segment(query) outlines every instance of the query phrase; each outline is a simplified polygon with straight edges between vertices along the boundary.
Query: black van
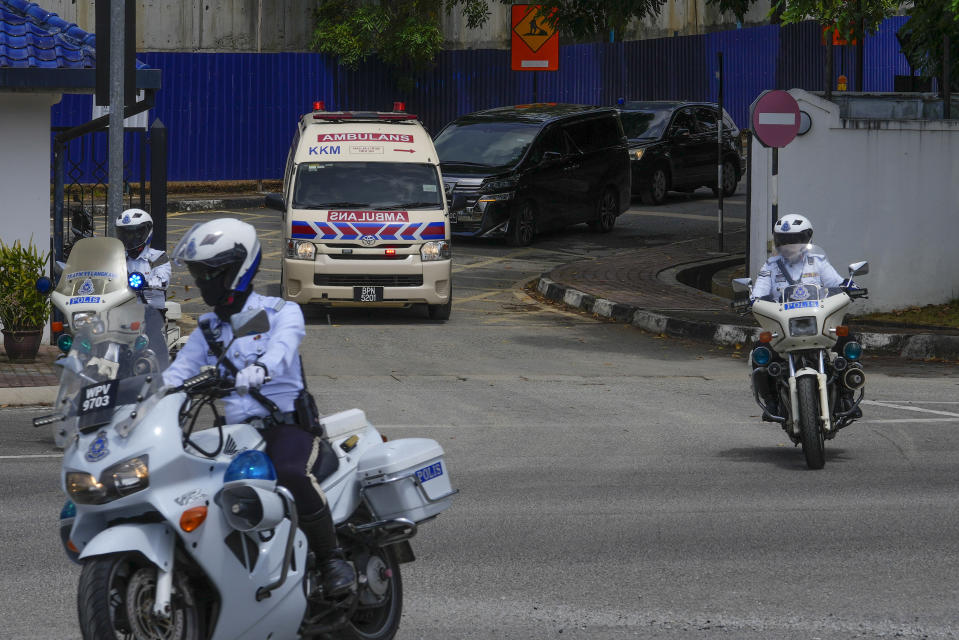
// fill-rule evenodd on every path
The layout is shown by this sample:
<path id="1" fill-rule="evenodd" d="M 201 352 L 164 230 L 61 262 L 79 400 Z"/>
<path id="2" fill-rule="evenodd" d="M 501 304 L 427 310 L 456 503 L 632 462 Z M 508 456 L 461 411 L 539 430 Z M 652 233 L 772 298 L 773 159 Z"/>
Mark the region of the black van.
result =
<path id="1" fill-rule="evenodd" d="M 541 103 L 497 108 L 465 115 L 448 124 L 435 138 L 434 143 L 440 161 L 450 214 L 452 236 L 505 237 L 509 244 L 523 246 L 531 244 L 536 234 L 545 230 L 585 222 L 596 231 L 607 232 L 613 229 L 616 218 L 630 205 L 630 163 L 625 135 L 616 110 L 612 108 L 570 104 Z"/>

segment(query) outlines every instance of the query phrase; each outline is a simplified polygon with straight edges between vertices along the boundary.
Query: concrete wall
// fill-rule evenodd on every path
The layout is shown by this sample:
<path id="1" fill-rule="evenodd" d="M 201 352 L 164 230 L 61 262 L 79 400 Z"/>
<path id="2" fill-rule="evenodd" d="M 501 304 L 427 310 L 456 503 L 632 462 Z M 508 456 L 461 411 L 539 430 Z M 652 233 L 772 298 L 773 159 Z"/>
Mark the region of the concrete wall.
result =
<path id="1" fill-rule="evenodd" d="M 799 89 L 789 91 L 812 120 L 811 130 L 779 151 L 779 214 L 799 213 L 811 218 L 815 231 L 813 242 L 822 246 L 841 275 L 846 276 L 848 263 L 868 259 L 871 273 L 857 280 L 870 289 L 870 298 L 856 303 L 859 311 L 888 310 L 914 305 L 937 304 L 959 297 L 959 159 L 959 121 L 855 119 L 841 119 L 840 106 Z M 751 249 L 751 276 L 755 279 L 771 237 L 771 203 L 769 183 L 772 153 L 754 140 L 753 149 Z"/>
<path id="2" fill-rule="evenodd" d="M 312 12 L 316 0 L 137 0 L 137 49 L 143 51 L 227 52 L 232 51 L 257 52 L 258 41 L 261 51 L 307 51 L 312 37 Z M 738 24 L 733 14 L 722 14 L 714 7 L 707 7 L 705 0 L 667 0 L 659 16 L 650 21 L 633 21 L 624 34 L 617 34 L 617 39 L 630 40 L 693 34 L 734 27 Z M 468 29 L 460 7 L 455 8 L 449 16 L 443 13 L 441 23 L 448 47 L 454 49 L 510 48 L 510 8 L 497 0 L 489 0 L 490 18 L 484 27 L 473 30 Z M 94 0 L 39 0 L 40 5 L 91 32 L 95 32 Z M 766 23 L 770 0 L 758 0 L 746 16 L 745 26 Z"/>

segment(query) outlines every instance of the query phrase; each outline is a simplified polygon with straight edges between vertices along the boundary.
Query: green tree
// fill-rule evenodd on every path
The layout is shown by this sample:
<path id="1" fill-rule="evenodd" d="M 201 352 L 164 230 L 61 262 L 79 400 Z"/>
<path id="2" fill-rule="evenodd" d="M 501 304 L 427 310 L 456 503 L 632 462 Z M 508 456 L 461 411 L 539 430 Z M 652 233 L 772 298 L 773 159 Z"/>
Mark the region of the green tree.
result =
<path id="1" fill-rule="evenodd" d="M 512 0 L 317 0 L 312 49 L 336 56 L 340 63 L 349 68 L 356 68 L 369 57 L 374 55 L 403 74 L 409 75 L 428 67 L 444 45 L 440 27 L 441 12 L 462 11 L 469 29 L 481 27 L 490 19 L 490 3 L 513 4 Z M 577 41 L 605 39 L 611 31 L 621 34 L 631 20 L 648 18 L 658 14 L 666 0 L 543 0 L 540 13 L 548 20 L 554 21 L 561 34 Z"/>
<path id="2" fill-rule="evenodd" d="M 914 5 L 905 12 L 910 18 L 899 30 L 899 34 L 903 52 L 909 60 L 912 67 L 919 70 L 922 75 L 929 77 L 938 77 L 942 82 L 944 67 L 944 35 L 949 37 L 951 83 L 954 90 L 959 82 L 959 5 L 959 0 L 954 0 L 950 6 L 945 6 L 938 0 L 915 0 Z"/>

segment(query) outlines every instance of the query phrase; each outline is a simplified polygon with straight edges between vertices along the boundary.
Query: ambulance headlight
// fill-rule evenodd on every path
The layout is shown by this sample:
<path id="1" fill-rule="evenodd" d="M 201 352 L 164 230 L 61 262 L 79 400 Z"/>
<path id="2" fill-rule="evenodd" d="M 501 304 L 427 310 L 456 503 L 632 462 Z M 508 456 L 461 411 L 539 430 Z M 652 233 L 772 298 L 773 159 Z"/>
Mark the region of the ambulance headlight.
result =
<path id="1" fill-rule="evenodd" d="M 421 259 L 423 262 L 443 260 L 448 260 L 451 256 L 451 247 L 448 241 L 443 240 L 441 241 L 432 241 L 424 243 L 421 248 Z"/>
<path id="2" fill-rule="evenodd" d="M 316 248 L 312 242 L 304 241 L 291 240 L 288 245 L 288 249 L 287 253 L 288 257 L 303 260 L 315 260 Z"/>

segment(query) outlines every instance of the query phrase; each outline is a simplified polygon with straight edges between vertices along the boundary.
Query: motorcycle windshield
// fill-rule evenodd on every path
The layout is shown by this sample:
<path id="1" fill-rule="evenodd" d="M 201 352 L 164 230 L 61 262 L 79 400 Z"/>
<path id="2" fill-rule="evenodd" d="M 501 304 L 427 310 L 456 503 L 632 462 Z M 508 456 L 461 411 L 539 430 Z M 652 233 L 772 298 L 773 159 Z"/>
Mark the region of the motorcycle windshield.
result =
<path id="1" fill-rule="evenodd" d="M 67 263 L 55 291 L 69 297 L 88 296 L 100 296 L 128 289 L 125 249 L 122 243 L 115 238 L 99 237 L 95 238 L 84 238 L 78 241 L 72 249 Z"/>
<path id="2" fill-rule="evenodd" d="M 159 401 L 158 389 L 163 385 L 161 374 L 170 362 L 162 337 L 163 319 L 159 312 L 135 298 L 97 315 L 97 319 L 73 332 L 71 346 L 66 356 L 55 362 L 62 369 L 54 416 L 62 424 L 62 430 L 68 440 L 78 433 L 88 433 L 111 423 L 118 409 L 123 407 L 123 417 L 118 425 L 125 425 L 125 436 L 135 425 L 135 418 L 146 414 L 149 408 L 138 406 Z"/>

